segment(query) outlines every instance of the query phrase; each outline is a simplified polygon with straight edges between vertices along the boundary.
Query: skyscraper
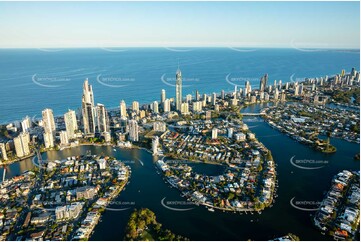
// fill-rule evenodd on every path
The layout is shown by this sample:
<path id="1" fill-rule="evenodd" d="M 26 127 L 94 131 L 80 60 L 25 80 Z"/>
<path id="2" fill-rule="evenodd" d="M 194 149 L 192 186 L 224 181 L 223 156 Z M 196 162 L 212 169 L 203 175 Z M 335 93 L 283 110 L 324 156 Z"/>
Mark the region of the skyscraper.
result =
<path id="1" fill-rule="evenodd" d="M 196 92 L 195 97 L 196 101 L 200 101 L 200 95 L 198 90 L 196 90 Z"/>
<path id="2" fill-rule="evenodd" d="M 44 135 L 43 136 L 45 148 L 50 148 L 54 147 L 54 135 L 55 134 L 46 132 L 42 134 Z"/>
<path id="3" fill-rule="evenodd" d="M 260 85 L 260 91 L 265 91 L 266 88 L 268 83 L 268 74 L 265 74 L 262 78 L 261 76 Z"/>
<path id="4" fill-rule="evenodd" d="M 87 78 L 84 82 L 83 87 L 82 106 L 82 110 L 83 124 L 84 134 L 87 136 L 93 136 L 95 132 L 95 122 L 94 101 L 94 97 L 92 87 L 88 82 Z"/>
<path id="5" fill-rule="evenodd" d="M 176 73 L 176 104 L 176 109 L 177 111 L 181 111 L 182 97 L 182 78 L 180 69 L 178 68 L 177 72 Z"/>
<path id="6" fill-rule="evenodd" d="M 29 132 L 27 131 L 31 128 L 32 124 L 30 117 L 26 116 L 22 121 L 21 124 L 23 133 L 24 132 Z"/>
<path id="7" fill-rule="evenodd" d="M 159 112 L 159 107 L 157 106 L 159 106 L 157 101 L 154 101 L 152 105 L 152 109 L 153 113 L 158 114 Z"/>
<path id="8" fill-rule="evenodd" d="M 123 99 L 120 103 L 120 117 L 124 119 L 125 119 L 127 115 L 126 108 L 126 104 L 124 100 Z"/>
<path id="9" fill-rule="evenodd" d="M 109 119 L 107 111 L 104 105 L 99 103 L 98 103 L 96 107 L 96 111 L 97 123 L 96 121 L 97 130 L 99 133 L 108 132 L 110 131 L 109 123 Z"/>
<path id="10" fill-rule="evenodd" d="M 213 92 L 212 95 L 212 105 L 214 106 L 216 103 L 216 99 L 217 97 L 215 92 Z"/>
<path id="11" fill-rule="evenodd" d="M 66 128 L 66 130 L 68 138 L 69 139 L 75 138 L 75 131 L 78 130 L 78 126 L 76 116 L 75 111 L 69 109 L 64 115 L 64 120 Z"/>
<path id="12" fill-rule="evenodd" d="M 168 99 L 166 99 L 163 104 L 163 108 L 164 112 L 170 112 L 170 100 Z"/>
<path id="13" fill-rule="evenodd" d="M 133 113 L 134 111 L 137 115 L 139 112 L 139 102 L 135 101 L 133 101 L 132 106 Z"/>
<path id="14" fill-rule="evenodd" d="M 25 132 L 21 132 L 14 140 L 15 149 L 17 157 L 22 157 L 30 154 L 29 141 L 30 143 L 30 137 L 29 133 Z"/>
<path id="15" fill-rule="evenodd" d="M 136 143 L 139 139 L 138 135 L 139 131 L 138 124 L 136 120 L 129 120 L 129 140 L 132 141 L 136 141 Z"/>
<path id="16" fill-rule="evenodd" d="M 166 101 L 166 92 L 163 88 L 161 91 L 161 101 L 160 99 L 161 103 L 161 104 L 164 103 L 165 99 Z"/>
<path id="17" fill-rule="evenodd" d="M 44 132 L 47 133 L 54 133 L 56 129 L 55 124 L 53 113 L 53 110 L 51 109 L 46 109 L 42 111 L 42 117 Z"/>
<path id="18" fill-rule="evenodd" d="M 61 145 L 65 145 L 69 144 L 68 136 L 66 131 L 60 131 L 60 141 Z"/>
<path id="19" fill-rule="evenodd" d="M 0 151 L 2 159 L 2 160 L 6 160 L 4 161 L 8 160 L 6 149 L 6 147 L 5 143 L 0 143 Z"/>

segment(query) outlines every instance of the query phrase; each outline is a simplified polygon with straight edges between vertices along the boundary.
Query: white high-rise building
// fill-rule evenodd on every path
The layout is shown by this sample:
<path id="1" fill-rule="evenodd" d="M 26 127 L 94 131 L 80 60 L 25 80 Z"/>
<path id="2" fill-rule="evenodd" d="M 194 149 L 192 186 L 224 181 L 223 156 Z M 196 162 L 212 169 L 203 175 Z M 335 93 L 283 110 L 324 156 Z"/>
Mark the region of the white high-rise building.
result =
<path id="1" fill-rule="evenodd" d="M 212 104 L 213 106 L 217 103 L 216 102 L 217 97 L 215 92 L 213 92 L 212 97 Z"/>
<path id="2" fill-rule="evenodd" d="M 69 143 L 68 136 L 66 131 L 60 131 L 60 141 L 61 145 L 68 145 Z"/>
<path id="3" fill-rule="evenodd" d="M 2 160 L 6 160 L 4 161 L 8 160 L 6 149 L 6 147 L 5 143 L 0 143 L 0 151 L 2 159 Z"/>
<path id="4" fill-rule="evenodd" d="M 29 130 L 32 126 L 32 122 L 30 118 L 31 117 L 26 116 L 22 121 L 21 124 L 23 133 L 24 132 L 28 132 Z"/>
<path id="5" fill-rule="evenodd" d="M 158 154 L 158 150 L 159 140 L 158 136 L 154 136 L 156 137 L 153 137 L 152 144 L 153 156 Z"/>
<path id="6" fill-rule="evenodd" d="M 187 94 L 186 97 L 186 102 L 190 103 L 192 100 L 192 95 L 191 94 Z"/>
<path id="7" fill-rule="evenodd" d="M 176 101 L 176 109 L 177 111 L 181 111 L 182 101 L 182 76 L 179 67 L 176 73 L 176 98 L 175 103 Z"/>
<path id="8" fill-rule="evenodd" d="M 217 128 L 213 128 L 212 131 L 212 139 L 217 139 L 218 135 L 218 129 Z"/>
<path id="9" fill-rule="evenodd" d="M 135 101 L 133 101 L 132 106 L 132 111 L 136 113 L 137 115 L 139 112 L 139 102 Z"/>
<path id="10" fill-rule="evenodd" d="M 71 110 L 67 110 L 69 111 L 64 114 L 64 120 L 66 128 L 67 135 L 69 139 L 72 139 L 76 137 L 75 132 L 78 128 L 77 120 L 75 111 Z"/>
<path id="11" fill-rule="evenodd" d="M 54 134 L 56 129 L 55 124 L 55 122 L 53 114 L 53 110 L 51 109 L 46 109 L 42 111 L 42 117 L 44 132 L 48 133 L 52 133 Z"/>
<path id="12" fill-rule="evenodd" d="M 123 99 L 120 103 L 120 116 L 122 119 L 126 119 L 127 115 L 126 106 L 126 104 L 124 100 Z"/>
<path id="13" fill-rule="evenodd" d="M 49 133 L 45 132 L 46 133 L 43 133 L 44 142 L 45 148 L 50 148 L 54 147 L 54 137 L 53 133 Z"/>
<path id="14" fill-rule="evenodd" d="M 94 97 L 92 87 L 88 82 L 87 78 L 84 82 L 83 87 L 82 106 L 82 110 L 83 124 L 84 134 L 87 136 L 93 136 L 95 132 L 95 118 L 94 101 Z"/>
<path id="15" fill-rule="evenodd" d="M 163 108 L 164 112 L 170 112 L 170 100 L 168 99 L 166 99 L 163 104 Z"/>
<path id="16" fill-rule="evenodd" d="M 184 115 L 189 114 L 189 107 L 188 103 L 182 103 L 181 106 L 181 114 L 186 114 Z"/>
<path id="17" fill-rule="evenodd" d="M 135 141 L 136 143 L 139 139 L 139 129 L 138 124 L 136 120 L 129 120 L 129 140 L 131 141 Z"/>
<path id="18" fill-rule="evenodd" d="M 30 137 L 29 133 L 25 132 L 21 132 L 15 139 L 14 137 L 14 143 L 16 154 L 18 157 L 22 157 L 30 154 L 30 150 L 29 145 L 30 141 Z"/>
<path id="19" fill-rule="evenodd" d="M 202 110 L 202 101 L 197 101 L 193 102 L 193 112 L 201 112 Z"/>
<path id="20" fill-rule="evenodd" d="M 161 121 L 157 121 L 153 123 L 153 130 L 156 131 L 165 132 L 166 130 L 166 123 Z"/>
<path id="21" fill-rule="evenodd" d="M 152 109 L 153 113 L 158 114 L 159 113 L 158 102 L 156 101 L 154 101 L 152 105 Z"/>
<path id="22" fill-rule="evenodd" d="M 97 126 L 97 130 L 99 133 L 108 132 L 110 131 L 109 123 L 109 119 L 107 111 L 104 105 L 99 103 L 98 103 L 96 107 Z"/>
<path id="23" fill-rule="evenodd" d="M 165 89 L 162 89 L 161 92 L 161 101 L 160 99 L 161 103 L 162 105 L 166 99 L 166 93 Z"/>

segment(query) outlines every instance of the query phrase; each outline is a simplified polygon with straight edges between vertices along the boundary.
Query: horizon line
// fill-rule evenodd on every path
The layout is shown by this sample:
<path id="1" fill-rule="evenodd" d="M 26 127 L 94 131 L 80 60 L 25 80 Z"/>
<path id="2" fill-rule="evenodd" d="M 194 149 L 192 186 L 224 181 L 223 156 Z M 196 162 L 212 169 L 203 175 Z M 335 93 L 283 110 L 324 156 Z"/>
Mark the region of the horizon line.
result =
<path id="1" fill-rule="evenodd" d="M 163 49 L 172 48 L 193 48 L 191 49 L 202 48 L 204 49 L 209 48 L 226 48 L 230 49 L 234 48 L 255 49 L 308 49 L 329 50 L 359 50 L 360 52 L 360 47 L 335 47 L 337 46 L 331 47 L 333 46 L 327 47 L 313 47 L 305 46 L 301 47 L 297 46 L 298 47 L 286 46 L 65 46 L 67 47 L 56 46 L 48 47 L 44 46 L 40 46 L 38 47 L 0 47 L 1 50 L 8 49 L 91 49 L 114 48 L 165 48 Z"/>

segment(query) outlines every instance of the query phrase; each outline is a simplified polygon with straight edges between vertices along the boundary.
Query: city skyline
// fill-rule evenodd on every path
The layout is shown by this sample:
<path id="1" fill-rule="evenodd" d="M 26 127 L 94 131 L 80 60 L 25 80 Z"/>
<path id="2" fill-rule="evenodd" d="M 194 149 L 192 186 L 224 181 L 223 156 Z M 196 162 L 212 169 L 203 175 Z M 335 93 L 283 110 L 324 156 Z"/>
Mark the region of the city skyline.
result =
<path id="1" fill-rule="evenodd" d="M 93 2 L 56 2 L 16 3 L 0 2 L 0 31 L 3 35 L 0 42 L 0 48 L 91 48 L 120 47 L 248 47 L 271 48 L 346 48 L 359 49 L 360 35 L 360 21 L 359 2 L 183 2 L 107 2 L 103 3 Z"/>

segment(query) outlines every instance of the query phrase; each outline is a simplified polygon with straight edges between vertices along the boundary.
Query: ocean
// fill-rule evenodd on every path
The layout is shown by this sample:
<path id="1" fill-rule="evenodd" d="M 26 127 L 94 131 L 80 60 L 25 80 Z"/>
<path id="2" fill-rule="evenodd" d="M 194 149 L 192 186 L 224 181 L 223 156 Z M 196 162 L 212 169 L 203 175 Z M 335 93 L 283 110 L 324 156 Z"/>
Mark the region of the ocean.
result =
<path id="1" fill-rule="evenodd" d="M 40 119 L 42 110 L 46 108 L 52 108 L 55 115 L 63 115 L 69 108 L 76 110 L 81 106 L 82 86 L 84 79 L 88 78 L 94 89 L 95 102 L 104 104 L 108 108 L 116 108 L 123 98 L 129 106 L 134 99 L 142 104 L 154 101 L 159 101 L 161 88 L 166 90 L 167 97 L 175 97 L 175 73 L 178 67 L 181 69 L 183 78 L 183 95 L 190 94 L 194 95 L 196 89 L 201 93 L 219 92 L 223 89 L 227 91 L 233 91 L 235 87 L 243 87 L 246 80 L 250 81 L 253 88 L 258 88 L 260 76 L 268 72 L 270 85 L 275 80 L 285 82 L 302 80 L 307 77 L 313 77 L 330 76 L 341 72 L 342 68 L 349 72 L 352 67 L 360 69 L 359 50 L 321 50 L 283 49 L 247 49 L 225 48 L 98 48 L 93 49 L 0 49 L 0 123 L 6 123 L 21 119 L 27 115 Z"/>

